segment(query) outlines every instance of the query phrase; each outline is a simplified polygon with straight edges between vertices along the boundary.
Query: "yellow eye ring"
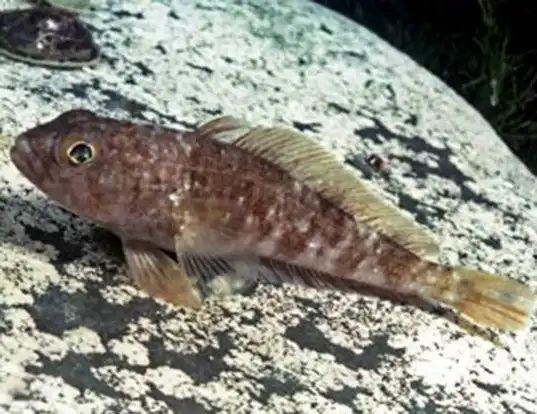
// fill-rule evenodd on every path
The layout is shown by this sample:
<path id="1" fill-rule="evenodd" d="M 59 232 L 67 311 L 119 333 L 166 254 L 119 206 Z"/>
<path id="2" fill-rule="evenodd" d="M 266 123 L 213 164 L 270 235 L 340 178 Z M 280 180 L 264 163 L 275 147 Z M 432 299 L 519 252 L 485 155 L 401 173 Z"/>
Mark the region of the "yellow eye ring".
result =
<path id="1" fill-rule="evenodd" d="M 85 164 L 92 161 L 95 155 L 96 151 L 95 147 L 91 144 L 87 142 L 83 141 L 76 141 L 67 148 L 66 154 L 71 164 L 76 166 L 80 165 Z"/>

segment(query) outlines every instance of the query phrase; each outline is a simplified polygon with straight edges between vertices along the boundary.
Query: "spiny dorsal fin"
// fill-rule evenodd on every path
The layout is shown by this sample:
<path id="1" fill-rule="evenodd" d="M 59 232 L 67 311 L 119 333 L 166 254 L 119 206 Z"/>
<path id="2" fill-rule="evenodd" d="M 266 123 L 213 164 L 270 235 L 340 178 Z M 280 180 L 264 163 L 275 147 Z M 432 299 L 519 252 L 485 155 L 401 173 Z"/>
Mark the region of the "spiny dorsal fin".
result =
<path id="1" fill-rule="evenodd" d="M 194 132 L 197 136 L 215 138 L 227 142 L 233 142 L 239 137 L 247 133 L 251 129 L 251 125 L 245 121 L 231 116 L 220 116 L 201 124 Z"/>
<path id="2" fill-rule="evenodd" d="M 308 136 L 293 130 L 276 127 L 256 127 L 250 129 L 237 138 L 234 144 L 275 164 L 286 170 L 297 179 L 310 187 L 360 221 L 367 223 L 380 232 L 392 238 L 398 243 L 420 256 L 436 256 L 440 249 L 432 235 L 410 218 L 404 216 L 400 210 L 382 201 L 368 189 L 366 183 L 355 175 L 329 151 Z M 244 124 L 241 124 L 241 132 L 244 132 Z"/>

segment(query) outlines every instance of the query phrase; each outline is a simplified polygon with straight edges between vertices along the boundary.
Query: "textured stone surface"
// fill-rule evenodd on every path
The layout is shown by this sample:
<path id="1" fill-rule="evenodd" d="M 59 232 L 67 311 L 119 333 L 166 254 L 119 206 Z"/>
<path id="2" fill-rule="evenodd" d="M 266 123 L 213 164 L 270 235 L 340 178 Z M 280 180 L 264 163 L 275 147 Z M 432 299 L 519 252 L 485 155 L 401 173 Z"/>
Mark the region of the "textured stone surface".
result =
<path id="1" fill-rule="evenodd" d="M 174 309 L 144 296 L 125 278 L 117 246 L 89 223 L 68 214 L 39 195 L 8 161 L 9 138 L 2 138 L 0 150 L 0 408 L 6 412 L 253 413 L 533 413 L 537 412 L 537 326 L 512 339 L 513 353 L 495 349 L 480 339 L 468 337 L 442 320 L 418 310 L 352 294 L 322 293 L 303 288 L 262 286 L 248 296 L 209 301 L 200 313 Z M 460 263 L 515 276 L 535 289 L 537 249 L 535 181 L 474 110 L 430 74 L 359 26 L 303 0 L 195 1 L 94 1 L 95 9 L 85 15 L 105 53 L 102 64 L 93 69 L 71 72 L 32 67 L 2 59 L 0 63 L 0 110 L 2 130 L 9 136 L 72 107 L 88 108 L 103 114 L 189 127 L 220 113 L 228 113 L 261 123 L 291 125 L 315 135 L 357 167 L 368 154 L 377 153 L 389 161 L 384 174 L 363 170 L 373 186 L 438 234 L 444 263 Z M 15 2 L 0 1 L 4 9 Z"/>

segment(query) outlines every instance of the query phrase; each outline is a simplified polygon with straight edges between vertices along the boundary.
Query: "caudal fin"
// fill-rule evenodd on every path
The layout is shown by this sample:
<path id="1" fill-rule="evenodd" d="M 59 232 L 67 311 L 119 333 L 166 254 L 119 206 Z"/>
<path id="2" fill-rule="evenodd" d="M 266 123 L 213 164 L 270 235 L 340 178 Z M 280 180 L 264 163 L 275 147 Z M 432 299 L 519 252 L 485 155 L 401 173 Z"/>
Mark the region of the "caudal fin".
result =
<path id="1" fill-rule="evenodd" d="M 441 302 L 451 307 L 463 316 L 469 318 L 475 322 L 493 328 L 510 331 L 521 329 L 530 323 L 535 302 L 536 296 L 527 286 L 513 279 L 504 276 L 492 274 L 481 271 L 460 267 L 445 268 L 438 265 L 433 265 L 428 270 L 428 275 L 423 279 L 431 282 L 424 284 L 424 294 L 430 298 Z M 458 323 L 464 329 L 469 330 L 467 324 Z"/>

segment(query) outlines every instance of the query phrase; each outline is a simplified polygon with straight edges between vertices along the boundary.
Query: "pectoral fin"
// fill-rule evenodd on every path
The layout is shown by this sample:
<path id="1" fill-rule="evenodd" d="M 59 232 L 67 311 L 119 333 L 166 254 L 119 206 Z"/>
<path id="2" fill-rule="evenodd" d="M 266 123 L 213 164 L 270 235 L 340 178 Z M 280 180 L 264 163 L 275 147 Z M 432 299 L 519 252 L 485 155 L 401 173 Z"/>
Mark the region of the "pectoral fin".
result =
<path id="1" fill-rule="evenodd" d="M 176 262 L 168 256 L 161 250 L 151 244 L 145 242 L 133 240 L 122 240 L 123 248 L 128 270 L 130 275 L 137 286 L 151 296 L 156 297 L 175 305 L 186 307 L 196 308 L 200 307 L 202 302 L 199 294 L 194 287 L 186 271 Z"/>

